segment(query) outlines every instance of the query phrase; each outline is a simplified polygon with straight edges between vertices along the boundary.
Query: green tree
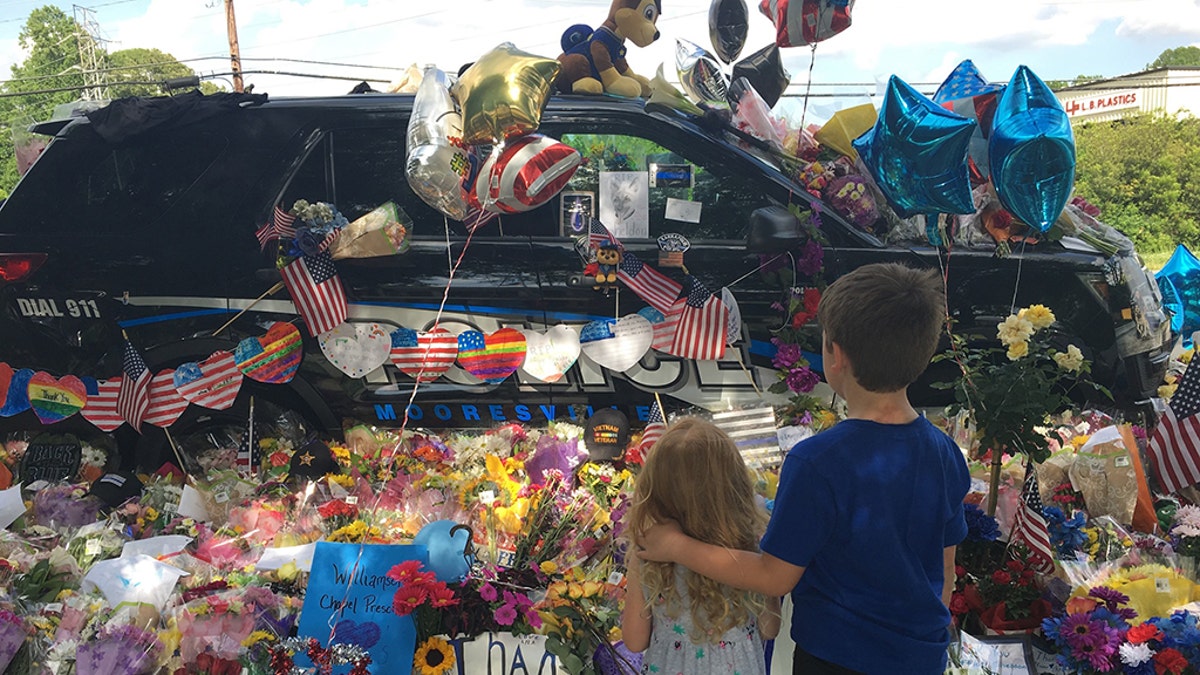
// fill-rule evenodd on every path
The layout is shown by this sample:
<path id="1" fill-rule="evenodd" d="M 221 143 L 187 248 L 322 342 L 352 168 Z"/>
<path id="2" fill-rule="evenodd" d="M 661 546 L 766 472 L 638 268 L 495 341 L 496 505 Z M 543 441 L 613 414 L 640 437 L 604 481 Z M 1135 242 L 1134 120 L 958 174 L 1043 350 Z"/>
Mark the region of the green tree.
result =
<path id="1" fill-rule="evenodd" d="M 173 79 L 190 77 L 196 74 L 191 68 L 179 62 L 172 55 L 153 48 L 132 48 L 114 52 L 108 55 L 106 62 L 106 78 L 111 98 L 117 98 L 129 96 L 155 96 L 169 93 L 159 84 L 135 84 L 144 82 L 160 83 Z M 209 82 L 205 82 L 200 85 L 201 92 L 208 93 L 219 91 L 218 87 Z"/>
<path id="2" fill-rule="evenodd" d="M 1052 80 L 1046 81 L 1047 86 L 1051 89 L 1055 91 L 1069 87 L 1083 84 L 1094 81 L 1104 79 L 1103 75 L 1085 75 L 1081 74 L 1072 79 L 1066 80 Z"/>
<path id="3" fill-rule="evenodd" d="M 1164 50 L 1154 61 L 1147 65 L 1147 70 L 1166 67 L 1177 66 L 1200 66 L 1200 47 L 1194 46 L 1182 46 Z"/>
<path id="4" fill-rule="evenodd" d="M 1086 124 L 1075 129 L 1077 154 L 1076 193 L 1100 208 L 1102 220 L 1127 234 L 1143 252 L 1164 251 L 1181 242 L 1195 249 L 1200 243 L 1200 118 L 1190 117 L 1181 119 L 1165 116 L 1138 116 L 1113 122 Z"/>

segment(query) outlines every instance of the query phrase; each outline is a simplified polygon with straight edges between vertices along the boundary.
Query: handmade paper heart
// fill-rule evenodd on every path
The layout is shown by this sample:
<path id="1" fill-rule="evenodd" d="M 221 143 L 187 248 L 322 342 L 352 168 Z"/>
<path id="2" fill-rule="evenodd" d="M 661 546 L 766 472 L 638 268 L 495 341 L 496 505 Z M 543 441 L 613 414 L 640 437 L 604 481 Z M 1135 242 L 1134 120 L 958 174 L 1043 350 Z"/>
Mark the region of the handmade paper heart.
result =
<path id="1" fill-rule="evenodd" d="M 271 384 L 282 384 L 291 381 L 298 369 L 303 358 L 302 339 L 299 329 L 290 323 L 282 322 L 274 322 L 263 336 L 243 339 L 235 348 L 234 357 L 238 369 L 247 377 L 256 381 Z"/>
<path id="2" fill-rule="evenodd" d="M 391 333 L 391 360 L 402 372 L 423 382 L 432 382 L 448 370 L 454 363 L 458 355 L 458 338 L 447 330 L 437 328 L 427 333 L 420 333 L 414 330 L 402 327 Z"/>
<path id="3" fill-rule="evenodd" d="M 121 384 L 120 378 L 115 378 L 111 380 L 96 380 L 92 378 L 81 378 L 85 386 L 87 396 L 87 400 L 81 414 L 85 419 L 102 431 L 110 432 L 120 427 L 124 421 L 122 417 L 117 411 L 117 405 Z"/>
<path id="4" fill-rule="evenodd" d="M 11 417 L 26 411 L 31 407 L 28 394 L 28 385 L 34 375 L 34 371 L 30 369 L 21 369 L 12 373 L 7 390 L 7 396 L 4 404 L 0 409 L 0 417 Z"/>
<path id="5" fill-rule="evenodd" d="M 360 378 L 380 367 L 388 361 L 391 349 L 391 338 L 389 332 L 381 325 L 374 323 L 355 323 L 342 324 L 331 330 L 318 336 L 318 342 L 327 359 L 342 372 L 353 378 Z"/>
<path id="6" fill-rule="evenodd" d="M 610 370 L 623 372 L 634 366 L 650 348 L 654 335 L 652 325 L 645 317 L 638 314 L 631 314 L 616 320 L 609 319 L 594 321 L 584 326 L 580 338 L 582 352 L 595 363 Z"/>
<path id="7" fill-rule="evenodd" d="M 522 331 L 526 341 L 526 356 L 521 368 L 531 376 L 544 382 L 551 383 L 560 380 L 577 359 L 581 350 L 579 336 L 576 331 L 565 325 L 560 324 L 551 328 L 544 333 L 533 331 Z"/>
<path id="8" fill-rule="evenodd" d="M 233 354 L 227 351 L 217 351 L 203 361 L 186 363 L 176 368 L 173 377 L 174 386 L 180 395 L 189 402 L 209 409 L 222 410 L 230 408 L 235 402 L 243 382 L 244 377 L 237 367 Z"/>
<path id="9" fill-rule="evenodd" d="M 188 402 L 178 391 L 175 386 L 174 379 L 175 371 L 168 369 L 159 372 L 151 379 L 148 392 L 149 404 L 143 419 L 146 423 L 163 428 L 168 427 L 175 423 L 186 409 Z"/>
<path id="10" fill-rule="evenodd" d="M 515 372 L 525 360 L 526 344 L 525 336 L 518 330 L 506 327 L 485 336 L 481 331 L 465 331 L 458 336 L 458 361 L 460 366 L 470 374 L 482 380 L 494 383 L 499 382 Z"/>
<path id="11" fill-rule="evenodd" d="M 14 373 L 13 369 L 6 363 L 0 361 L 0 408 L 3 408 L 7 400 L 8 390 L 11 384 L 12 377 Z"/>
<path id="12" fill-rule="evenodd" d="M 335 625 L 333 642 L 358 645 L 364 649 L 369 649 L 378 643 L 381 637 L 381 630 L 379 625 L 373 622 L 365 621 L 360 623 L 350 619 L 343 619 Z"/>
<path id="13" fill-rule="evenodd" d="M 39 371 L 32 376 L 27 387 L 27 394 L 34 413 L 43 424 L 52 424 L 63 420 L 81 411 L 85 406 L 87 399 L 86 387 L 80 379 L 72 375 L 57 379 L 48 373 Z"/>

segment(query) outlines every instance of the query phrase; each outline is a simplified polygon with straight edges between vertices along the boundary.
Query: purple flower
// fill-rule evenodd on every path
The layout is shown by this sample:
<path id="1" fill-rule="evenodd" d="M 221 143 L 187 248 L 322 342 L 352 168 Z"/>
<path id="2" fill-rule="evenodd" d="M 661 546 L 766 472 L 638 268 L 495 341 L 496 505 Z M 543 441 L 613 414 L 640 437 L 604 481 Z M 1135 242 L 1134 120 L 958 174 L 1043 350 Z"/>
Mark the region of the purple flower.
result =
<path id="1" fill-rule="evenodd" d="M 1136 616 L 1124 617 L 1118 610 L 1118 606 L 1128 604 L 1131 598 L 1116 590 L 1108 587 L 1100 586 L 1096 586 L 1089 590 L 1089 596 L 1097 599 L 1104 603 L 1104 604 L 1109 611 L 1115 613 L 1123 618 L 1130 619 Z"/>
<path id="2" fill-rule="evenodd" d="M 778 349 L 772 361 L 773 366 L 778 369 L 786 369 L 791 367 L 802 359 L 802 351 L 798 344 L 790 343 L 783 343 L 778 345 Z"/>
<path id="3" fill-rule="evenodd" d="M 813 390 L 820 380 L 814 371 L 806 367 L 802 367 L 790 371 L 786 378 L 787 387 L 793 392 L 798 393 L 807 393 Z"/>
<path id="4" fill-rule="evenodd" d="M 797 272 L 801 274 L 810 277 L 817 274 L 821 271 L 823 262 L 823 249 L 820 243 L 816 240 L 810 239 L 804 246 L 800 252 L 800 256 L 796 263 Z"/>

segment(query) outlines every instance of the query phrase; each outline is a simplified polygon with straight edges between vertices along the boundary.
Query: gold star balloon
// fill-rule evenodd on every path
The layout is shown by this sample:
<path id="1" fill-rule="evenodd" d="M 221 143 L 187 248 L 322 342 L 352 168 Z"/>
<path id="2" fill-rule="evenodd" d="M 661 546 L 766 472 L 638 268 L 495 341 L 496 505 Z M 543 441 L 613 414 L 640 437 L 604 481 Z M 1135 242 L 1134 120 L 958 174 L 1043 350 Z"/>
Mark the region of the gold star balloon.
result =
<path id="1" fill-rule="evenodd" d="M 503 43 L 483 56 L 464 72 L 453 88 L 453 92 L 462 109 L 463 139 L 466 144 L 495 143 L 531 132 L 539 126 L 541 114 L 548 100 L 553 83 L 559 71 L 559 63 L 555 60 L 533 55 L 519 50 L 511 43 Z"/>

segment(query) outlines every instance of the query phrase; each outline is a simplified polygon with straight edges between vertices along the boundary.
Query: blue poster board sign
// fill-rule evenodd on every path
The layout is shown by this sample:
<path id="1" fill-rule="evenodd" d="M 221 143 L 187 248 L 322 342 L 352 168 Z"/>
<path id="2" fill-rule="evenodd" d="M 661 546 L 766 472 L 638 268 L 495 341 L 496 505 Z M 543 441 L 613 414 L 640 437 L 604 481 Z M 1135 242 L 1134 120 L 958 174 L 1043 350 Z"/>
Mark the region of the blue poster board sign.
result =
<path id="1" fill-rule="evenodd" d="M 368 651 L 372 659 L 371 672 L 403 673 L 411 671 L 415 648 L 415 627 L 411 616 L 397 616 L 392 609 L 392 598 L 399 584 L 385 575 L 394 566 L 407 560 L 418 560 L 427 565 L 428 554 L 426 546 L 404 545 L 365 545 L 317 542 L 298 631 L 301 638 L 316 637 L 324 646 L 333 643 L 355 643 Z M 311 666 L 305 654 L 295 654 L 296 665 Z M 334 669 L 335 674 L 349 673 L 350 666 L 340 666 Z"/>

